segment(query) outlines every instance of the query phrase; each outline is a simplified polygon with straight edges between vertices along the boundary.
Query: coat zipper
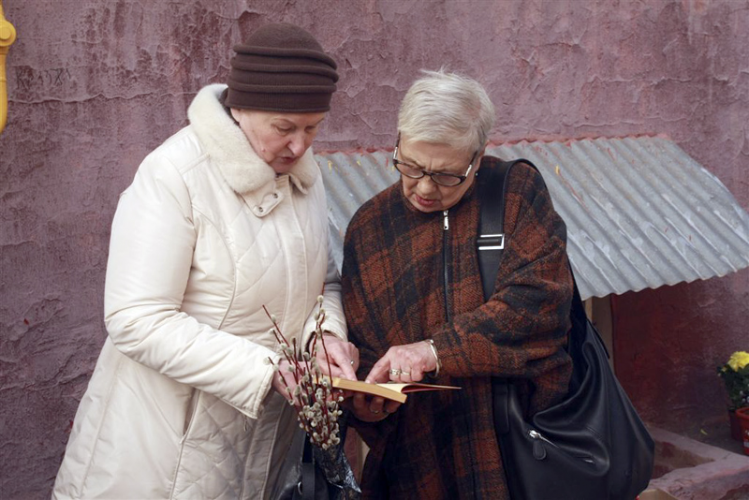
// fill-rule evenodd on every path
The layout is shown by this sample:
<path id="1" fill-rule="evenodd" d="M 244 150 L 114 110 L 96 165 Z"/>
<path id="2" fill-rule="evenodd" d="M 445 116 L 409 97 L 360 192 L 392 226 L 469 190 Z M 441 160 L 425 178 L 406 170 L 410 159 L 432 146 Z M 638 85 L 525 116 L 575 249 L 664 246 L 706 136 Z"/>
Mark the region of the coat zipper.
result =
<path id="1" fill-rule="evenodd" d="M 449 210 L 443 210 L 443 270 L 445 316 L 448 323 L 452 322 L 452 318 L 449 301 L 449 292 L 451 280 L 452 257 L 450 235 Z M 473 498 L 476 499 L 478 488 L 475 475 L 471 475 L 473 490 Z M 472 470 L 475 470 L 476 466 L 471 453 L 470 460 Z M 470 424 L 466 421 L 466 435 L 470 435 Z"/>
<path id="2" fill-rule="evenodd" d="M 449 228 L 450 230 L 448 210 L 443 210 L 443 276 L 444 286 L 444 299 L 445 313 L 447 322 L 451 322 L 451 317 L 449 305 L 449 290 L 451 275 L 451 252 Z"/>

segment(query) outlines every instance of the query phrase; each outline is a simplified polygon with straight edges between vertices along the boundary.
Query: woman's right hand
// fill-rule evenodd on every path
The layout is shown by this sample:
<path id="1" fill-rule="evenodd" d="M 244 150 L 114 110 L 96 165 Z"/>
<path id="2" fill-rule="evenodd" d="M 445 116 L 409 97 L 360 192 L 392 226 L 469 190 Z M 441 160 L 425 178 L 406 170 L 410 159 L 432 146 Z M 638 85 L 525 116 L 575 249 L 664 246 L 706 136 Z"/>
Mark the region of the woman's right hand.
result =
<path id="1" fill-rule="evenodd" d="M 332 333 L 326 332 L 323 334 L 325 347 L 318 346 L 317 351 L 317 362 L 323 374 L 332 377 L 339 377 L 357 381 L 356 372 L 359 366 L 359 351 L 352 343 L 341 340 Z"/>
<path id="2" fill-rule="evenodd" d="M 430 346 L 425 340 L 409 344 L 391 346 L 383 357 L 376 362 L 366 377 L 366 381 L 370 383 L 382 383 L 391 382 L 402 383 L 419 382 L 424 378 L 424 374 L 437 370 L 437 359 Z"/>
<path id="3" fill-rule="evenodd" d="M 297 385 L 294 379 L 294 374 L 289 369 L 290 364 L 287 360 L 282 358 L 278 362 L 279 369 L 274 372 L 272 380 L 272 388 L 280 394 L 290 401 L 293 399 L 293 392 Z"/>

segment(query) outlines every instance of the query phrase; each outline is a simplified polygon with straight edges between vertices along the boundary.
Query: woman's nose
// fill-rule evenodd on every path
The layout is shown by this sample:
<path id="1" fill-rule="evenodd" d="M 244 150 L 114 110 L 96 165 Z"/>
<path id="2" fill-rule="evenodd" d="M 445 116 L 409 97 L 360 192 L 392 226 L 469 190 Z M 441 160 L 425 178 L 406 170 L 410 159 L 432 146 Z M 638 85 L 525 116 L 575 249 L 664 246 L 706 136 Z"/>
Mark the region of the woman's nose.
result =
<path id="1" fill-rule="evenodd" d="M 424 175 L 422 178 L 418 179 L 417 184 L 418 188 L 421 193 L 430 193 L 436 191 L 438 188 L 436 184 L 432 180 L 430 176 Z"/>
<path id="2" fill-rule="evenodd" d="M 294 155 L 294 156 L 299 157 L 303 155 L 310 145 L 311 141 L 307 140 L 306 136 L 298 134 L 293 137 L 289 143 L 288 147 Z"/>

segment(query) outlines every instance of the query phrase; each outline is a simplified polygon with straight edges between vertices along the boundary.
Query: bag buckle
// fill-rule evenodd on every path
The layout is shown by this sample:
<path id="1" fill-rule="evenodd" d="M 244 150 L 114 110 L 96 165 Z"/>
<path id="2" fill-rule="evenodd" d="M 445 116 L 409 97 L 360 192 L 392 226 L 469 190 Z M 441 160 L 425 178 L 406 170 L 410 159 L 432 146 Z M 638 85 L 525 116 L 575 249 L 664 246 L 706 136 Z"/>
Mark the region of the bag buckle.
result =
<path id="1" fill-rule="evenodd" d="M 480 235 L 477 242 L 478 250 L 503 250 L 505 243 L 505 236 L 504 232 L 499 234 L 494 234 Z"/>

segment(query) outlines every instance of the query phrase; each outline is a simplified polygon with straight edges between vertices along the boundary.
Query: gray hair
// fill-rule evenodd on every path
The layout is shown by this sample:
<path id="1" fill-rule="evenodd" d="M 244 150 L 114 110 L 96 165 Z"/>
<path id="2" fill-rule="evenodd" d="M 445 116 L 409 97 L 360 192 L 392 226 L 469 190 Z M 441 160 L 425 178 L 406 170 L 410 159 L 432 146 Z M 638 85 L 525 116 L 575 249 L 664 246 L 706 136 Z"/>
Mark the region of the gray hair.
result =
<path id="1" fill-rule="evenodd" d="M 426 75 L 414 82 L 407 92 L 401 104 L 398 116 L 398 131 L 410 140 L 449 145 L 455 149 L 472 153 L 483 148 L 486 144 L 495 120 L 495 109 L 484 88 L 476 80 L 454 73 L 421 70 Z"/>

